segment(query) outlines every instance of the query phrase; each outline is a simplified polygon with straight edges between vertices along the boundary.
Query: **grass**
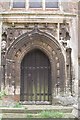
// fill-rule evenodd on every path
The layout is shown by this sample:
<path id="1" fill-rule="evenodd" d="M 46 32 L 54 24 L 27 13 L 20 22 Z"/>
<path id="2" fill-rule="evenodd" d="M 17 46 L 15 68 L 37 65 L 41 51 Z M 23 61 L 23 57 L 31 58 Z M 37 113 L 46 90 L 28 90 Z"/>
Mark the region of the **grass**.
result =
<path id="1" fill-rule="evenodd" d="M 36 114 L 29 114 L 28 112 L 27 117 L 28 118 L 63 118 L 64 117 L 64 113 L 60 112 L 48 111 L 42 111 Z"/>
<path id="2" fill-rule="evenodd" d="M 5 96 L 7 95 L 5 91 L 4 90 L 0 92 L 0 100 Z"/>
<path id="3" fill-rule="evenodd" d="M 63 113 L 59 112 L 47 111 L 43 111 L 40 113 L 40 117 L 43 118 L 62 118 L 63 117 Z"/>
<path id="4" fill-rule="evenodd" d="M 22 105 L 18 102 L 12 107 L 15 108 L 22 108 Z"/>

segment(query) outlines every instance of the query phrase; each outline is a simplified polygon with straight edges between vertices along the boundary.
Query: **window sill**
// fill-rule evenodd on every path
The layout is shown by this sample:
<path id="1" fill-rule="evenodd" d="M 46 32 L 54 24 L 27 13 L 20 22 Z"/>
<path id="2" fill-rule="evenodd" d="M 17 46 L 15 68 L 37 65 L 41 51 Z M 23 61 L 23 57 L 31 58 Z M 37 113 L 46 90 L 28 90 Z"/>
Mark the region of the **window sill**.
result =
<path id="1" fill-rule="evenodd" d="M 12 11 L 16 11 L 14 10 L 21 11 L 41 11 L 39 10 L 44 11 L 57 11 L 61 9 L 59 8 L 44 8 L 46 9 L 40 8 L 27 8 L 29 9 L 25 8 L 11 8 Z"/>

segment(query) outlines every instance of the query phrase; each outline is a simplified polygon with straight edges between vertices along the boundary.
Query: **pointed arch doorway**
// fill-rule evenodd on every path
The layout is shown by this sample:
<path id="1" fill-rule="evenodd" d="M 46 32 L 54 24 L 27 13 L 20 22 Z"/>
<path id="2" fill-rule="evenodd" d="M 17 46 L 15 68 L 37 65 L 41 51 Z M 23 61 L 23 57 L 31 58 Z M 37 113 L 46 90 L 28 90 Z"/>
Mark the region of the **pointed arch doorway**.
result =
<path id="1" fill-rule="evenodd" d="M 38 49 L 33 49 L 35 50 L 32 50 L 25 55 L 21 63 L 21 83 L 20 87 L 21 85 L 20 94 L 20 101 L 26 101 L 28 103 L 32 103 L 33 105 L 33 103 L 37 104 L 35 103 L 42 104 L 51 104 L 52 97 L 51 90 L 51 67 L 49 59 L 47 55 L 42 52 L 42 51 Z"/>

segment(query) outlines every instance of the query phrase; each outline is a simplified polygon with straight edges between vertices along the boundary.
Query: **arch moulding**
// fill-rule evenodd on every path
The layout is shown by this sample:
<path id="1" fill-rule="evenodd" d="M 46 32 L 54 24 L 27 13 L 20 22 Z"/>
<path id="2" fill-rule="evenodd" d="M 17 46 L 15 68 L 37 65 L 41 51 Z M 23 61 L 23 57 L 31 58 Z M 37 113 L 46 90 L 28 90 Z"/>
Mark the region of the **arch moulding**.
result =
<path id="1" fill-rule="evenodd" d="M 65 84 L 65 62 L 64 57 L 62 53 L 62 51 L 58 42 L 52 35 L 46 33 L 41 31 L 37 28 L 34 28 L 34 30 L 30 32 L 28 32 L 22 35 L 15 40 L 8 49 L 7 52 L 6 56 L 7 60 L 13 60 L 13 62 L 9 63 L 8 61 L 6 62 L 7 66 L 7 78 L 11 75 L 11 82 L 9 83 L 9 79 L 7 79 L 6 79 L 7 82 L 5 83 L 8 83 L 8 85 L 12 85 L 13 81 L 14 83 L 14 92 L 15 90 L 14 94 L 20 95 L 20 83 L 21 71 L 20 66 L 21 68 L 21 62 L 26 54 L 30 51 L 34 49 L 38 49 L 42 51 L 42 52 L 48 56 L 51 66 L 51 73 L 52 89 L 52 94 L 53 98 L 57 93 L 56 92 L 56 86 L 59 82 L 59 88 L 60 88 L 58 92 L 62 94 L 64 92 Z"/>

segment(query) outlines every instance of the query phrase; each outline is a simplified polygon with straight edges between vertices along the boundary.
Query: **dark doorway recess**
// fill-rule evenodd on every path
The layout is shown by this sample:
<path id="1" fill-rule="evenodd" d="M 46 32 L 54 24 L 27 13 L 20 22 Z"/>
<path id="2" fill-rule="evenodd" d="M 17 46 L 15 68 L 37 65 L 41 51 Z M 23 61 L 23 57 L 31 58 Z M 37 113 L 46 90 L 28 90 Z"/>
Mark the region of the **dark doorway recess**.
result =
<path id="1" fill-rule="evenodd" d="M 26 54 L 23 59 L 21 63 L 21 82 L 20 87 L 21 85 L 20 94 L 20 101 L 26 101 L 26 103 L 37 104 L 51 104 L 52 99 L 51 86 L 51 67 L 49 59 L 46 54 L 44 54 L 41 50 L 37 49 L 35 49 L 31 51 Z"/>

